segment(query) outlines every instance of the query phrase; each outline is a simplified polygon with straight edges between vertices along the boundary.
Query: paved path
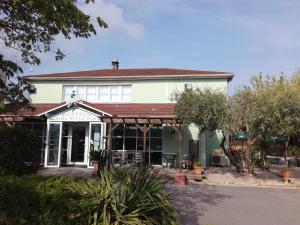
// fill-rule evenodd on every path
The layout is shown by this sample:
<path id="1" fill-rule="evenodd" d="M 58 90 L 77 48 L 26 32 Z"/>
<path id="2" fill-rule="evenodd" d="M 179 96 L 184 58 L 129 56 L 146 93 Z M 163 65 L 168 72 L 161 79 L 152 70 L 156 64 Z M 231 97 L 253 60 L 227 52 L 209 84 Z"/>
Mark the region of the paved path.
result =
<path id="1" fill-rule="evenodd" d="M 77 167 L 63 167 L 59 168 L 41 168 L 38 172 L 39 175 L 48 176 L 67 176 L 80 177 L 84 177 L 88 178 L 93 177 L 93 169 Z"/>
<path id="2" fill-rule="evenodd" d="M 262 170 L 255 167 L 255 175 L 252 176 L 248 175 L 242 175 L 236 172 L 235 168 L 229 167 L 222 168 L 220 167 L 212 167 L 208 168 L 205 172 L 207 179 L 203 181 L 203 183 L 215 185 L 222 184 L 226 184 L 226 185 L 230 184 L 240 186 L 250 186 L 255 187 L 259 186 L 268 187 L 297 188 L 300 188 L 300 168 L 298 167 L 292 168 L 293 175 L 289 182 L 285 183 L 280 175 L 283 168 L 284 170 L 288 166 L 273 166 L 270 171 Z"/>
<path id="3" fill-rule="evenodd" d="M 167 190 L 171 193 L 172 198 L 176 206 L 181 212 L 183 225 L 287 225 L 300 225 L 300 190 L 271 189 L 261 188 L 234 187 L 218 186 L 212 186 L 194 183 L 182 188 L 177 188 L 171 184 L 167 186 Z"/>

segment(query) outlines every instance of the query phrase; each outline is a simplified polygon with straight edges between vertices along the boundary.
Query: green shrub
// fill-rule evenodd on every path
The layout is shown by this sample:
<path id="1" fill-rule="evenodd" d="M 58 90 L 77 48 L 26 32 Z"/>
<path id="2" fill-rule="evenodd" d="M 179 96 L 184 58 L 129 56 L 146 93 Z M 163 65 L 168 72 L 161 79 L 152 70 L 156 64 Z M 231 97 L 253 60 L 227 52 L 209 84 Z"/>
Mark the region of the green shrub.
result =
<path id="1" fill-rule="evenodd" d="M 19 224 L 43 225 L 62 224 L 82 224 L 87 225 L 92 224 L 111 225 L 109 224 L 121 225 L 125 224 L 130 225 L 174 225 L 179 224 L 175 211 L 166 193 L 163 192 L 163 185 L 158 179 L 157 174 L 147 170 L 140 170 L 118 169 L 109 171 L 103 169 L 98 179 L 90 179 L 63 177 L 50 177 L 28 176 L 17 177 L 9 176 L 0 176 L 0 224 L 6 225 Z"/>
<path id="2" fill-rule="evenodd" d="M 270 167 L 270 161 L 266 156 L 266 155 L 265 151 L 264 151 L 260 149 L 257 148 L 253 150 L 251 156 L 253 164 L 257 167 L 265 169 L 269 169 Z"/>
<path id="3" fill-rule="evenodd" d="M 293 145 L 292 145 L 288 147 L 288 156 L 297 157 L 299 158 L 300 156 L 300 147 Z"/>
<path id="4" fill-rule="evenodd" d="M 265 169 L 269 169 L 270 167 L 270 161 L 267 157 L 267 153 L 269 148 L 271 147 L 272 141 L 271 139 L 266 138 L 262 138 L 254 147 L 251 153 L 251 160 L 253 164 L 257 167 Z"/>
<path id="5" fill-rule="evenodd" d="M 0 127 L 0 174 L 11 174 L 18 175 L 29 174 L 37 171 L 40 163 L 41 151 L 41 142 L 38 136 L 30 130 L 22 127 Z"/>
<path id="6" fill-rule="evenodd" d="M 34 176 L 11 177 L 5 176 L 0 177 L 0 224 L 6 225 L 23 224 L 37 225 L 44 224 L 42 225 L 63 224 L 75 224 L 75 222 L 69 218 L 72 212 L 79 210 L 76 203 L 71 199 L 65 197 L 71 193 L 68 187 L 69 183 L 74 181 L 70 178 L 49 178 Z"/>

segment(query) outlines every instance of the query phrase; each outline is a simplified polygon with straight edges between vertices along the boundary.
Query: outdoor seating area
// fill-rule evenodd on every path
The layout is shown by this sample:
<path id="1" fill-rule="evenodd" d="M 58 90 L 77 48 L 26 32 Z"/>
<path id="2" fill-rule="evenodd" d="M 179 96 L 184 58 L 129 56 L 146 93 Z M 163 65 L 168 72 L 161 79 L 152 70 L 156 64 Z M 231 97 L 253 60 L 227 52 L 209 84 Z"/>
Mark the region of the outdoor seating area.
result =
<path id="1" fill-rule="evenodd" d="M 116 166 L 136 167 L 141 166 L 142 166 L 144 162 L 143 157 L 143 153 L 139 151 L 128 151 L 122 150 L 118 151 L 114 150 L 116 151 L 112 151 L 112 164 Z"/>

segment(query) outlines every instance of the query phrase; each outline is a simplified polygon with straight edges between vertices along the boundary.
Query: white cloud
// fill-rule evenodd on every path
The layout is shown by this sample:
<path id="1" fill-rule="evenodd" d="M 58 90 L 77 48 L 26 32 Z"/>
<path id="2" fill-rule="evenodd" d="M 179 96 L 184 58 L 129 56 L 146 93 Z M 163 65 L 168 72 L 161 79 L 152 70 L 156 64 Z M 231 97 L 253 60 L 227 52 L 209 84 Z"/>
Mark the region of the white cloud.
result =
<path id="1" fill-rule="evenodd" d="M 125 18 L 123 9 L 115 4 L 111 3 L 106 0 L 97 0 L 94 4 L 92 3 L 83 6 L 82 9 L 84 12 L 90 15 L 95 18 L 95 17 L 100 16 L 108 25 L 108 29 L 104 32 L 112 33 L 116 35 L 124 35 L 130 38 L 137 40 L 143 38 L 144 35 L 143 24 L 139 22 L 134 22 L 129 20 Z"/>
<path id="2" fill-rule="evenodd" d="M 265 18 L 256 18 L 244 16 L 237 16 L 239 17 L 231 16 L 228 17 L 223 17 L 223 20 L 234 25 L 239 27 L 249 39 L 254 44 L 252 49 L 259 49 L 259 47 L 270 47 L 274 48 L 278 50 L 283 49 L 287 50 L 292 49 L 300 49 L 300 44 L 299 40 L 300 32 L 300 23 L 297 21 L 291 22 L 293 21 L 281 21 L 273 17 L 271 21 Z"/>

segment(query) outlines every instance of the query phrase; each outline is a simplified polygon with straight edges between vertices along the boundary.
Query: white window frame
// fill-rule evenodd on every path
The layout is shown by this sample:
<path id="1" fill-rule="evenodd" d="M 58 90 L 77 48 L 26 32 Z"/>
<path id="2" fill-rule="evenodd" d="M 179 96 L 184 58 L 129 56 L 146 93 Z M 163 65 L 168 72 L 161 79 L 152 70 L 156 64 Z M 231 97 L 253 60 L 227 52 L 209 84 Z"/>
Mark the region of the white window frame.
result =
<path id="1" fill-rule="evenodd" d="M 66 101 L 67 100 L 66 89 L 69 87 L 73 87 L 71 88 L 77 92 L 78 92 L 78 87 L 84 87 L 85 89 L 85 98 L 81 100 L 89 101 L 87 99 L 88 94 L 87 91 L 90 86 L 96 87 L 96 99 L 93 101 L 89 100 L 90 102 L 95 103 L 131 103 L 132 101 L 132 84 L 110 84 L 96 85 L 92 84 L 90 85 L 86 85 L 78 84 L 80 85 L 68 84 L 64 84 L 62 88 L 62 101 Z M 100 87 L 108 87 L 108 95 L 109 95 L 108 99 L 104 100 L 100 100 Z M 125 87 L 129 87 L 130 89 L 130 97 L 125 101 L 123 97 L 123 88 Z M 112 98 L 112 87 L 117 87 L 117 99 L 113 101 Z"/>
<path id="2" fill-rule="evenodd" d="M 106 141 L 107 140 L 103 138 L 106 137 L 106 123 L 100 122 L 90 122 L 89 125 L 89 131 L 88 138 L 89 136 L 88 143 L 88 148 L 86 156 L 87 160 L 87 167 L 89 168 L 93 168 L 93 165 L 90 165 L 90 149 L 91 139 L 92 129 L 92 125 L 96 124 L 97 125 L 101 125 L 101 134 L 100 139 L 101 143 L 100 144 L 102 149 L 105 149 Z"/>
<path id="3" fill-rule="evenodd" d="M 50 122 L 48 119 L 47 121 L 47 128 L 46 143 L 45 154 L 45 158 L 44 167 L 52 167 L 56 168 L 61 166 L 61 151 L 62 133 L 62 122 Z M 48 165 L 48 157 L 50 136 L 50 125 L 52 124 L 58 124 L 60 125 L 59 134 L 59 139 L 58 156 L 58 161 L 57 165 Z"/>

